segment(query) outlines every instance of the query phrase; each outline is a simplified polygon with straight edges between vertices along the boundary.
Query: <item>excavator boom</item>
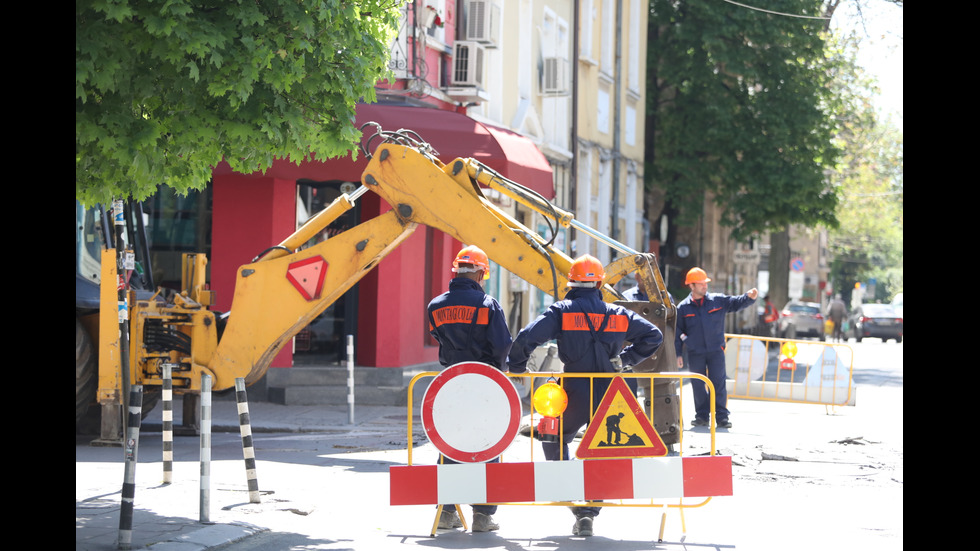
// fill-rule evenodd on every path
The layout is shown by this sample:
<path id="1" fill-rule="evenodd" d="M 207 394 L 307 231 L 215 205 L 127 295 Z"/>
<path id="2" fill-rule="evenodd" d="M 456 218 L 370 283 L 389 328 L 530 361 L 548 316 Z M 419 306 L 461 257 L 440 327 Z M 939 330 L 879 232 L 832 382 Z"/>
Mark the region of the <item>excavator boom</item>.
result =
<path id="1" fill-rule="evenodd" d="M 665 349 L 645 371 L 673 370 L 672 340 L 675 314 L 653 254 L 637 252 L 576 221 L 573 216 L 527 188 L 509 180 L 472 158 L 458 158 L 444 165 L 425 143 L 386 133 L 387 138 L 374 151 L 362 176 L 362 187 L 350 195 L 344 193 L 292 235 L 238 270 L 231 309 L 221 317 L 207 309 L 211 298 L 204 284 L 204 258 L 198 255 L 184 259 L 194 269 L 185 269 L 184 291 L 169 305 L 158 298 L 134 304 L 131 341 L 141 343 L 153 331 L 156 342 L 182 342 L 179 348 L 131 346 L 130 373 L 134 384 L 160 384 L 163 363 L 177 366 L 173 387 L 178 393 L 200 391 L 200 374 L 212 375 L 214 391 L 231 388 L 240 376 L 248 385 L 263 377 L 273 358 L 296 335 L 406 239 L 420 224 L 437 229 L 463 243 L 478 245 L 499 265 L 559 300 L 564 296 L 572 258 L 487 200 L 480 185 L 495 189 L 538 213 L 555 226 L 574 228 L 600 240 L 623 254 L 608 266 L 603 295 L 608 302 L 623 300 L 612 284 L 633 272 L 649 289 L 650 302 L 623 304 L 646 317 L 665 332 Z M 313 246 L 300 248 L 350 208 L 361 194 L 376 192 L 392 209 Z"/>

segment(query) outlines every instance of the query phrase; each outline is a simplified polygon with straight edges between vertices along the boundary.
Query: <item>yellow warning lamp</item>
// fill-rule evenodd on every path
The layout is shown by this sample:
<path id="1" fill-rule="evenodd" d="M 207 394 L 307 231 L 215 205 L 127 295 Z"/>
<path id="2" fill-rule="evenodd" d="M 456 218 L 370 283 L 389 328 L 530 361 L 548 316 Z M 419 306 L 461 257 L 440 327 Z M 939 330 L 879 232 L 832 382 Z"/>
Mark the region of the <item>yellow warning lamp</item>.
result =
<path id="1" fill-rule="evenodd" d="M 566 392 L 552 380 L 540 386 L 534 393 L 532 399 L 532 404 L 534 408 L 542 417 L 538 424 L 536 431 L 538 440 L 550 442 L 558 442 L 559 425 L 558 419 L 567 407 L 568 399 Z"/>
<path id="2" fill-rule="evenodd" d="M 558 417 L 563 413 L 567 406 L 568 399 L 565 391 L 555 382 L 550 381 L 540 386 L 534 393 L 532 400 L 532 405 L 539 414 L 546 417 Z"/>
<path id="3" fill-rule="evenodd" d="M 797 346 L 792 342 L 785 342 L 781 347 L 781 351 L 784 356 L 788 358 L 794 358 L 798 351 Z"/>

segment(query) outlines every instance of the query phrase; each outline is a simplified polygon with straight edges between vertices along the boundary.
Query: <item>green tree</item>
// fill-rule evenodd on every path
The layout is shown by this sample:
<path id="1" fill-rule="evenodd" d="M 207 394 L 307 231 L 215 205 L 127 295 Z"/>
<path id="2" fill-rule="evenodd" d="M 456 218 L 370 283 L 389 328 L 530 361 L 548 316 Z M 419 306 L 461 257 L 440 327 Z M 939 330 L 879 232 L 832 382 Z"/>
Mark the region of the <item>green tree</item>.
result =
<path id="1" fill-rule="evenodd" d="M 680 225 L 692 225 L 700 214 L 703 197 L 710 191 L 724 211 L 723 224 L 728 225 L 737 241 L 792 225 L 834 224 L 838 197 L 827 184 L 824 172 L 833 167 L 840 153 L 832 140 L 837 130 L 831 115 L 838 101 L 828 88 L 828 64 L 834 60 L 825 56 L 820 0 L 783 0 L 767 3 L 768 12 L 728 3 L 652 0 L 648 52 L 648 117 L 652 117 L 652 133 L 648 133 L 647 186 L 663 189 Z M 792 17 L 778 12 L 805 16 Z"/>
<path id="2" fill-rule="evenodd" d="M 835 58 L 826 56 L 825 31 L 826 18 L 820 0 L 782 0 L 767 2 L 764 10 L 734 3 L 651 0 L 648 58 L 648 115 L 646 188 L 663 192 L 666 210 L 676 226 L 695 226 L 705 197 L 711 197 L 723 209 L 722 221 L 737 241 L 767 234 L 772 235 L 773 250 L 770 259 L 770 293 L 775 303 L 784 303 L 788 294 L 789 251 L 788 226 L 795 224 L 810 227 L 822 224 L 835 227 L 838 195 L 825 178 L 841 154 L 834 140 L 837 130 L 835 117 L 841 103 L 829 86 Z"/>
<path id="3" fill-rule="evenodd" d="M 388 76 L 389 47 L 397 24 L 399 0 L 195 0 L 76 0 L 76 199 L 88 205 L 116 198 L 146 198 L 163 184 L 181 193 L 202 188 L 210 181 L 212 168 L 224 159 L 236 170 L 245 173 L 265 170 L 279 157 L 298 163 L 313 156 L 324 158 L 346 155 L 359 136 L 353 123 L 358 100 L 375 101 L 374 84 Z"/>
<path id="4" fill-rule="evenodd" d="M 866 300 L 889 300 L 894 293 L 903 290 L 903 132 L 874 109 L 872 98 L 877 93 L 875 81 L 864 74 L 854 61 L 856 40 L 852 37 L 842 41 L 841 55 L 845 68 L 835 79 L 835 88 L 851 107 L 841 117 L 841 131 L 839 135 L 843 153 L 838 169 L 831 174 L 832 184 L 838 188 L 842 199 L 838 215 L 839 225 L 829 232 L 828 247 L 834 258 L 831 269 L 836 288 L 847 298 L 855 282 L 878 281 L 875 298 L 866 296 Z"/>

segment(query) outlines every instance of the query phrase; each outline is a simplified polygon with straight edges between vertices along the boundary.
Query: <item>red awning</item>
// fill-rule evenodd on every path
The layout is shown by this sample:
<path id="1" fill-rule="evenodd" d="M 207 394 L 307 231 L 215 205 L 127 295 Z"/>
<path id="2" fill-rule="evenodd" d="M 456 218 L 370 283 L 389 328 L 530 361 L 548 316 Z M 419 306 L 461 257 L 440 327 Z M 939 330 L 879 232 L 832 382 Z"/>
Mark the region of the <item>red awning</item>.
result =
<path id="1" fill-rule="evenodd" d="M 447 163 L 458 157 L 470 157 L 480 161 L 509 179 L 534 190 L 550 200 L 555 196 L 551 167 L 544 156 L 528 138 L 505 129 L 483 124 L 459 113 L 438 109 L 397 105 L 359 104 L 357 108 L 356 127 L 368 122 L 377 122 L 386 132 L 404 129 L 413 131 L 436 150 L 440 159 Z M 350 156 L 334 159 L 306 161 L 298 165 L 286 160 L 277 161 L 264 175 L 286 179 L 308 179 L 316 181 L 341 180 L 359 182 L 368 160 L 359 152 L 357 161 L 351 161 Z M 227 163 L 222 162 L 214 173 L 227 173 L 232 171 Z M 367 126 L 364 130 L 366 140 L 374 130 Z M 375 139 L 369 146 L 375 147 L 381 142 Z"/>

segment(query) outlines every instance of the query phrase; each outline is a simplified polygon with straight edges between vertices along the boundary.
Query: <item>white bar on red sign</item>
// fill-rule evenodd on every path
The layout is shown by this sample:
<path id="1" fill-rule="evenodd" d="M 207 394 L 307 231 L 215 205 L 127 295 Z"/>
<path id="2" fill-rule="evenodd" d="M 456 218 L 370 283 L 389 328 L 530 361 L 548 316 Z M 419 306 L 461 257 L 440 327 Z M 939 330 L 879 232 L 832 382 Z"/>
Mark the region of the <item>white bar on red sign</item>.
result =
<path id="1" fill-rule="evenodd" d="M 390 467 L 391 505 L 477 503 L 586 501 L 591 500 L 732 496 L 732 465 L 730 456 L 674 457 L 615 459 L 601 459 L 515 463 L 479 463 Z"/>

